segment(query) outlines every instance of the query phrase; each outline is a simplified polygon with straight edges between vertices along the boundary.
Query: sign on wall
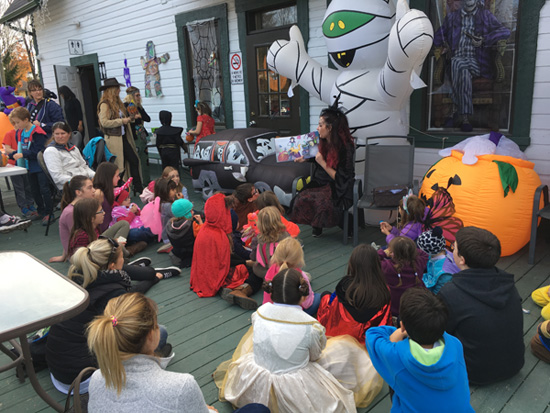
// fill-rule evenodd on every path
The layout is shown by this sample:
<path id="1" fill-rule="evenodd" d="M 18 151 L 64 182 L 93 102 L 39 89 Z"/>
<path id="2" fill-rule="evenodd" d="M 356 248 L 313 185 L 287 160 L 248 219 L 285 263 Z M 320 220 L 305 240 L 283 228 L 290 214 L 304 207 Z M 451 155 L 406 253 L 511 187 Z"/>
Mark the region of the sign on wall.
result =
<path id="1" fill-rule="evenodd" d="M 234 52 L 230 54 L 230 70 L 231 84 L 243 84 L 244 82 L 243 76 L 242 59 L 242 52 Z"/>
<path id="2" fill-rule="evenodd" d="M 68 40 L 68 42 L 69 54 L 74 55 L 82 55 L 84 54 L 82 41 L 80 40 Z"/>

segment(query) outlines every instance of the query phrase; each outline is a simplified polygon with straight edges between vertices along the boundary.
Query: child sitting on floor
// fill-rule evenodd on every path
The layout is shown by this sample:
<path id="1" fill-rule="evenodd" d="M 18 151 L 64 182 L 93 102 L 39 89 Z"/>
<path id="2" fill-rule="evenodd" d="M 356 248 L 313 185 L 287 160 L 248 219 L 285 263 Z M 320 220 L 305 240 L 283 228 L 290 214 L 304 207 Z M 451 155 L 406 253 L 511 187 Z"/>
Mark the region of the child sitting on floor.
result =
<path id="1" fill-rule="evenodd" d="M 186 268 L 191 266 L 195 238 L 203 222 L 200 214 L 194 215 L 193 205 L 189 200 L 183 199 L 178 199 L 172 205 L 172 214 L 175 216 L 169 220 L 165 229 L 168 238 L 173 248 L 170 254 L 173 263 L 182 268 Z"/>
<path id="2" fill-rule="evenodd" d="M 270 261 L 270 266 L 265 277 L 265 282 L 271 282 L 274 277 L 278 272 L 287 268 L 293 268 L 301 271 L 304 279 L 308 285 L 309 290 L 309 294 L 305 300 L 300 304 L 306 313 L 314 317 L 319 306 L 320 298 L 319 294 L 313 292 L 308 275 L 301 269 L 305 266 L 304 258 L 304 254 L 300 243 L 294 238 L 289 237 L 284 239 L 278 244 Z M 264 292 L 263 303 L 272 302 L 271 294 Z"/>
<path id="3" fill-rule="evenodd" d="M 256 243 L 252 244 L 250 258 L 253 262 L 253 271 L 256 276 L 263 279 L 269 269 L 270 261 L 279 242 L 288 237 L 290 235 L 286 232 L 286 228 L 283 224 L 280 217 L 280 212 L 274 207 L 267 207 L 259 211 L 257 224 L 259 232 Z"/>
<path id="4" fill-rule="evenodd" d="M 404 236 L 416 241 L 416 240 L 422 231 L 424 221 L 428 211 L 423 200 L 414 195 L 411 194 L 404 197 L 400 202 L 399 209 L 399 213 L 401 220 L 397 227 L 395 227 L 384 221 L 380 222 L 380 228 L 382 233 L 386 235 L 386 242 L 388 246 L 392 239 L 398 236 Z"/>
<path id="5" fill-rule="evenodd" d="M 137 205 L 131 202 L 131 199 L 127 190 L 121 190 L 115 197 L 115 202 L 112 209 L 112 219 L 111 226 L 120 221 L 127 221 L 130 226 L 130 230 L 128 234 L 128 243 L 133 244 L 142 241 L 149 243 L 154 242 L 157 237 L 149 228 L 145 227 L 140 217 L 141 211 Z"/>
<path id="6" fill-rule="evenodd" d="M 181 196 L 177 196 L 178 199 L 181 198 L 189 199 L 187 190 L 185 186 L 181 183 L 179 173 L 176 169 L 170 166 L 166 166 L 163 170 L 161 177 L 156 180 L 150 182 L 148 186 L 145 188 L 140 196 L 140 198 L 144 204 L 154 201 L 155 197 L 154 189 L 156 182 L 160 179 L 170 179 L 177 183 L 177 194 L 181 194 Z"/>
<path id="7" fill-rule="evenodd" d="M 399 328 L 385 326 L 369 328 L 366 333 L 366 345 L 373 364 L 377 371 L 395 392 L 392 399 L 392 412 L 412 411 L 427 413 L 452 412 L 461 413 L 474 411 L 470 404 L 470 393 L 462 346 L 459 340 L 445 332 L 448 315 L 447 309 L 438 297 L 424 289 L 409 289 L 401 296 L 401 319 Z"/>
<path id="8" fill-rule="evenodd" d="M 538 325 L 536 334 L 531 340 L 530 345 L 532 353 L 538 358 L 546 363 L 550 363 L 550 321 L 546 320 Z"/>
<path id="9" fill-rule="evenodd" d="M 453 276 L 452 280 L 443 286 L 438 294 L 445 302 L 449 310 L 449 320 L 446 331 L 460 340 L 464 347 L 464 353 L 470 384 L 485 385 L 509 378 L 518 373 L 524 363 L 524 350 L 522 301 L 514 282 L 514 276 L 499 269 L 495 266 L 500 257 L 501 251 L 500 241 L 495 235 L 484 229 L 473 227 L 464 227 L 457 232 L 453 252 L 455 263 L 462 270 Z"/>
<path id="10" fill-rule="evenodd" d="M 232 360 L 222 363 L 213 375 L 220 390 L 220 400 L 230 402 L 238 408 L 253 401 L 267 405 L 272 411 L 285 412 L 355 412 L 357 407 L 366 407 L 379 392 L 382 386 L 382 380 L 376 372 L 364 347 L 350 336 L 326 338 L 324 328 L 313 318 L 304 312 L 299 305 L 309 295 L 308 286 L 300 270 L 286 269 L 279 272 L 270 283 L 264 283 L 263 287 L 272 297 L 274 303 L 265 303 L 251 316 L 252 326 L 235 351 Z"/>
<path id="11" fill-rule="evenodd" d="M 326 328 L 327 336 L 337 336 L 347 334 L 357 339 L 360 343 L 364 343 L 366 331 L 373 326 L 392 325 L 390 298 L 390 293 L 383 274 L 376 250 L 371 245 L 361 244 L 354 249 L 350 257 L 347 270 L 347 275 L 340 280 L 333 293 L 323 293 L 316 319 Z"/>
<path id="12" fill-rule="evenodd" d="M 428 257 L 426 253 L 418 249 L 413 241 L 409 238 L 403 236 L 399 236 L 392 239 L 389 244 L 387 250 L 378 249 L 378 253 L 384 275 L 391 294 L 391 308 L 392 316 L 397 317 L 399 314 L 399 304 L 401 296 L 406 289 L 413 287 L 424 287 L 421 275 L 425 270 Z"/>
<path id="13" fill-rule="evenodd" d="M 430 255 L 427 265 L 427 269 L 423 276 L 423 281 L 426 287 L 436 295 L 443 285 L 452 279 L 452 275 L 460 271 L 454 262 L 454 259 L 451 252 L 446 249 L 446 242 L 441 227 L 437 226 L 432 230 L 424 231 L 418 238 L 417 241 L 418 248 Z"/>
<path id="14" fill-rule="evenodd" d="M 541 316 L 546 320 L 550 320 L 550 287 L 549 285 L 539 288 L 532 292 L 531 296 L 533 301 L 539 306 L 542 307 Z"/>

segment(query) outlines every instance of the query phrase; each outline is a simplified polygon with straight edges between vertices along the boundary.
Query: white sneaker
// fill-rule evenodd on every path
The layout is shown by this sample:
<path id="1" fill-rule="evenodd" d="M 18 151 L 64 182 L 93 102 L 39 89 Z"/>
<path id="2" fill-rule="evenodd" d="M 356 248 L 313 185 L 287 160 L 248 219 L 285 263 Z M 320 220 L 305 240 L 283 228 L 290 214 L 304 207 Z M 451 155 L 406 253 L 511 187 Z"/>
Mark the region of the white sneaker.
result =
<path id="1" fill-rule="evenodd" d="M 24 220 L 15 216 L 10 216 L 8 220 L 4 223 L 0 225 L 0 233 L 7 233 L 16 230 L 16 229 L 23 230 L 29 227 L 32 223 L 29 219 Z"/>

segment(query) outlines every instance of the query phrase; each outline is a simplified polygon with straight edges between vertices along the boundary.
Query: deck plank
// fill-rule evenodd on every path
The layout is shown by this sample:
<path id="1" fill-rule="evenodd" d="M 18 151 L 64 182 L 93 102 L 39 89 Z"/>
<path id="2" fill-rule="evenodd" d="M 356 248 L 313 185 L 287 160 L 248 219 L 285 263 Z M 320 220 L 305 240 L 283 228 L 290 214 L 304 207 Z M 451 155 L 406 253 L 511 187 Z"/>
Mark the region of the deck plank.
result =
<path id="1" fill-rule="evenodd" d="M 198 298 L 189 288 L 190 269 L 183 269 L 181 276 L 159 282 L 146 294 L 158 303 L 159 313 L 159 322 L 168 326 L 169 340 L 174 347 L 175 357 L 168 370 L 193 374 L 201 387 L 207 403 L 212 404 L 222 413 L 234 411 L 230 404 L 218 401 L 218 391 L 211 376 L 219 363 L 230 358 L 237 344 L 250 326 L 250 317 L 252 313 L 226 303 L 218 297 Z M 540 308 L 531 301 L 530 294 L 534 289 L 550 283 L 550 251 L 546 237 L 540 233 L 547 230 L 539 228 L 535 266 L 527 265 L 528 246 L 512 256 L 500 258 L 499 267 L 513 274 L 525 308 L 531 312 L 524 315 L 525 366 L 518 375 L 508 380 L 489 386 L 471 388 L 471 401 L 477 412 L 549 412 L 550 393 L 549 388 L 550 365 L 540 362 L 531 354 L 528 344 L 540 320 Z M 342 244 L 342 231 L 336 228 L 323 231 L 322 238 L 312 238 L 310 227 L 301 227 L 300 239 L 303 243 L 306 263 L 305 270 L 311 273 L 313 287 L 316 292 L 333 291 L 336 284 L 346 272 L 347 262 L 353 248 L 350 241 L 347 246 Z M 45 263 L 52 256 L 61 254 L 57 222 L 53 224 L 48 237 L 44 236 L 44 228 L 34 222 L 27 232 L 20 231 L 0 235 L 0 250 L 26 250 Z M 13 412 L 44 412 L 52 410 L 35 394 L 28 380 L 20 385 L 13 371 L 0 373 L 0 411 Z M 375 413 L 388 412 L 392 405 L 386 385 L 371 405 L 357 411 Z M 360 242 L 384 244 L 384 237 L 376 226 L 369 226 L 360 230 Z M 149 247 L 137 256 L 149 256 L 153 261 L 153 266 L 157 268 L 172 265 L 168 254 L 156 254 L 156 245 Z M 46 370 L 37 374 L 41 384 L 57 401 L 64 402 L 65 396 L 54 389 Z M 204 201 L 191 188 L 189 177 L 185 173 L 181 175 L 196 209 L 204 209 Z M 16 208 L 13 191 L 6 191 L 4 179 L 0 181 L 7 210 L 15 214 Z M 69 263 L 53 263 L 51 267 L 66 275 Z M 153 175 L 159 175 L 158 167 L 152 165 Z M 0 354 L 0 364 L 7 362 L 7 357 Z M 256 293 L 254 298 L 261 301 L 262 293 Z"/>

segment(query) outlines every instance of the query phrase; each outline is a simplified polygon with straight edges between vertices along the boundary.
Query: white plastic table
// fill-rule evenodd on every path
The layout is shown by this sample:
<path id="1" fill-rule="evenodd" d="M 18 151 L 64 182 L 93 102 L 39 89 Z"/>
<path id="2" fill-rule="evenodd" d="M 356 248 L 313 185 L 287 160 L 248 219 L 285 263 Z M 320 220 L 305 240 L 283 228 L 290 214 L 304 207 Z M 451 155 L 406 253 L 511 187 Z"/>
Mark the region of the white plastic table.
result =
<path id="1" fill-rule="evenodd" d="M 88 292 L 61 274 L 40 261 L 28 253 L 19 251 L 0 252 L 0 315 L 0 343 L 15 339 L 19 339 L 27 374 L 33 387 L 38 395 L 57 411 L 62 412 L 64 408 L 49 396 L 39 384 L 32 362 L 29 345 L 27 341 L 27 334 L 73 317 L 81 312 L 87 307 L 89 300 Z"/>
<path id="2" fill-rule="evenodd" d="M 5 177 L 17 175 L 23 175 L 27 173 L 27 169 L 22 167 L 10 165 L 4 167 L 0 167 L 0 178 Z M 6 213 L 5 210 L 3 202 L 2 193 L 0 189 L 0 208 L 3 213 Z"/>

